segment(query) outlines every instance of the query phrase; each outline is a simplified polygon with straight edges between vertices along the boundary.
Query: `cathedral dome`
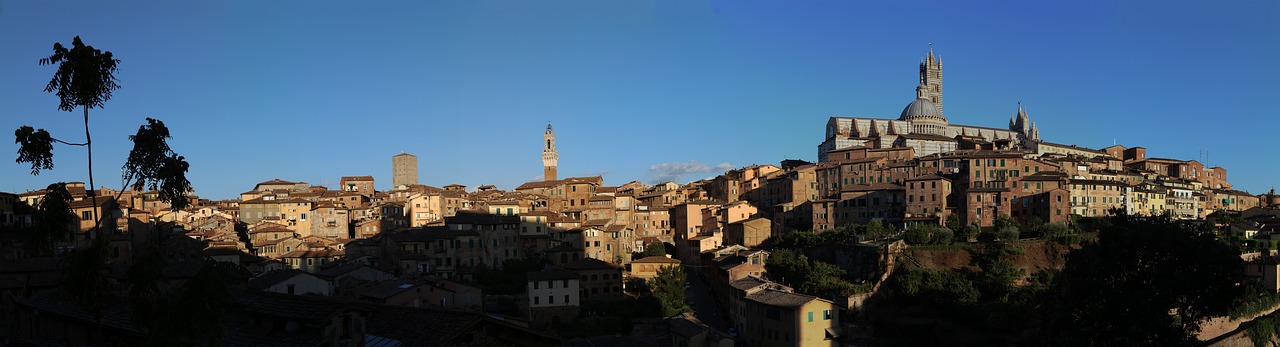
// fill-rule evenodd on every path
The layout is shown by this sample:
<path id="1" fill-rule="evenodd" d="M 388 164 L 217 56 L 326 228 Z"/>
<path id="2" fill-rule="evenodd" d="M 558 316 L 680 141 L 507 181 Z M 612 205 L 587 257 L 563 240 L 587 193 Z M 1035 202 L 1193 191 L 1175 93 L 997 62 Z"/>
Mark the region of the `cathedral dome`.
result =
<path id="1" fill-rule="evenodd" d="M 899 120 L 910 120 L 914 118 L 928 117 L 940 119 L 945 121 L 945 119 L 935 104 L 929 100 L 924 98 L 917 98 L 904 108 L 900 116 Z"/>

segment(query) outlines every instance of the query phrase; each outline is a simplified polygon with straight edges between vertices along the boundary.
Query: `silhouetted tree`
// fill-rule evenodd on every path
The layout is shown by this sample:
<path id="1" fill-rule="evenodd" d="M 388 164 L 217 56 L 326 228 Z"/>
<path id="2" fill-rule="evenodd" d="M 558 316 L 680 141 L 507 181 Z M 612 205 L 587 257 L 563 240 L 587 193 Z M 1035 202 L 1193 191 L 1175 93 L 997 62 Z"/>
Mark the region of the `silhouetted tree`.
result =
<path id="1" fill-rule="evenodd" d="M 1099 232 L 1098 239 L 1069 254 L 1064 269 L 1055 277 L 1045 321 L 1046 342 L 1075 346 L 1098 345 L 1189 345 L 1195 343 L 1200 321 L 1208 317 L 1225 315 L 1240 291 L 1236 283 L 1243 262 L 1232 247 L 1216 239 L 1212 233 L 1188 227 L 1163 217 L 1135 217 L 1122 214 L 1111 218 Z"/>
<path id="2" fill-rule="evenodd" d="M 71 231 L 70 226 L 75 219 L 70 207 L 73 198 L 66 188 L 66 183 L 58 183 L 50 184 L 47 188 L 37 207 L 35 215 L 35 224 L 27 234 L 26 240 L 32 249 L 42 251 L 47 251 L 50 256 L 56 254 L 55 247 L 57 243 L 66 241 Z"/>
<path id="3" fill-rule="evenodd" d="M 53 169 L 53 142 L 86 147 L 88 156 L 89 194 L 92 204 L 91 214 L 94 225 L 88 232 L 93 239 L 89 246 L 72 252 L 66 258 L 64 283 L 67 294 L 98 319 L 95 336 L 101 337 L 101 310 L 109 304 L 115 283 L 106 276 L 109 260 L 109 248 L 103 230 L 116 230 L 116 217 L 102 218 L 98 209 L 107 214 L 118 210 L 117 195 L 99 205 L 93 174 L 92 143 L 89 126 L 89 108 L 101 108 L 119 86 L 115 74 L 120 60 L 114 58 L 110 51 L 105 52 L 84 44 L 77 35 L 69 49 L 60 43 L 54 43 L 52 55 L 39 60 L 40 65 L 57 65 L 57 70 L 44 90 L 57 95 L 61 101 L 57 109 L 70 112 L 82 108 L 85 128 L 85 143 L 74 143 L 54 138 L 45 130 L 22 125 L 14 134 L 19 145 L 17 163 L 31 163 L 31 174 L 37 175 L 43 170 Z M 157 189 L 161 199 L 169 203 L 174 211 L 188 206 L 187 195 L 192 190 L 185 174 L 189 166 L 183 157 L 176 155 L 166 142 L 171 134 L 161 121 L 147 118 L 148 124 L 141 126 L 136 134 L 128 137 L 135 144 L 122 170 L 124 182 L 121 193 L 131 187 L 135 189 Z M 51 185 L 42 205 L 37 226 L 30 238 L 43 248 L 65 240 L 67 227 L 74 216 L 70 216 L 70 196 L 63 185 Z"/>
<path id="4" fill-rule="evenodd" d="M 54 53 L 50 56 L 39 60 L 41 65 L 58 65 L 57 71 L 44 90 L 48 92 L 56 93 L 60 100 L 58 110 L 72 112 L 78 107 L 82 109 L 86 137 L 84 144 L 74 144 L 59 140 L 56 141 L 68 144 L 86 146 L 88 155 L 89 191 L 97 188 L 93 181 L 92 160 L 92 143 L 89 128 L 89 108 L 101 108 L 105 102 L 110 99 L 114 90 L 119 88 L 115 74 L 120 60 L 114 58 L 110 51 L 104 52 L 84 44 L 77 35 L 72 42 L 72 46 L 69 50 L 60 43 L 55 43 L 53 47 Z M 52 146 L 50 140 L 55 140 L 43 129 L 32 132 L 30 127 L 23 127 L 18 130 L 18 141 L 23 144 L 20 149 L 18 162 L 30 159 L 33 174 L 38 174 L 39 169 L 52 169 Z M 91 200 L 97 206 L 96 195 Z M 95 210 L 94 215 L 95 222 L 98 217 Z"/>

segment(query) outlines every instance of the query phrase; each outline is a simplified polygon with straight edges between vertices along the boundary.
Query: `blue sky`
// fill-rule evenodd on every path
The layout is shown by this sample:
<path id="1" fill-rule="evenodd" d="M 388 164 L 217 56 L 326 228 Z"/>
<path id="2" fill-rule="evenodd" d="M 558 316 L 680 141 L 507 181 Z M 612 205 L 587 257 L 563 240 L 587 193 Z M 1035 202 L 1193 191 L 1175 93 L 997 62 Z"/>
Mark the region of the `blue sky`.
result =
<path id="1" fill-rule="evenodd" d="M 126 139 L 148 116 L 165 121 L 175 136 L 169 143 L 193 164 L 188 176 L 202 197 L 231 198 L 262 181 L 278 178 L 334 187 L 343 175 L 373 175 L 380 190 L 390 188 L 391 156 L 405 151 L 419 156 L 422 184 L 494 185 L 507 190 L 541 175 L 540 134 L 550 120 L 558 133 L 561 177 L 604 174 L 606 185 L 677 177 L 683 182 L 713 176 L 721 169 L 793 159 L 814 160 L 828 116 L 895 117 L 914 97 L 918 64 L 931 43 L 944 63 L 945 108 L 951 123 L 1003 127 L 1021 100 L 1047 141 L 1100 148 L 1114 143 L 1147 147 L 1150 156 L 1196 159 L 1208 148 L 1210 165 L 1225 166 L 1235 187 L 1260 194 L 1280 181 L 1280 156 L 1274 154 L 1280 89 L 1280 1 L 1173 2 L 877 1 L 396 1 L 159 1 L 85 2 L 0 0 L 0 129 L 31 125 L 72 141 L 84 139 L 79 113 L 58 112 L 56 96 L 41 91 L 55 68 L 37 65 L 56 41 L 68 44 L 75 35 L 123 60 L 118 75 L 122 86 L 104 108 L 91 111 L 97 183 L 119 188 L 119 170 L 131 145 Z M 85 155 L 81 148 L 57 147 L 54 170 L 32 177 L 27 166 L 7 161 L 0 173 L 0 191 L 20 192 L 56 181 L 85 181 Z"/>

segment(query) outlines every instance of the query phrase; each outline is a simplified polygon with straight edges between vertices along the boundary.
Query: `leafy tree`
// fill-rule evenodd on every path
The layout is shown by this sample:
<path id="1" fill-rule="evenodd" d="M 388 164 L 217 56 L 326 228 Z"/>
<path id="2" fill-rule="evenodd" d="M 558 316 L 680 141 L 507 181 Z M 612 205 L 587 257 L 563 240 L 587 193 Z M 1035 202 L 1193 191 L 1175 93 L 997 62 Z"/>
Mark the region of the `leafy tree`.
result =
<path id="1" fill-rule="evenodd" d="M 970 239 L 976 237 L 980 232 L 980 228 L 974 225 L 965 225 L 957 229 L 952 229 L 956 231 L 955 238 L 961 242 L 969 242 Z"/>
<path id="2" fill-rule="evenodd" d="M 1167 218 L 1118 215 L 1111 217 L 1107 227 L 1100 230 L 1098 239 L 1069 254 L 1064 269 L 1057 275 L 1044 326 L 1048 340 L 1064 345 L 1189 345 L 1195 343 L 1195 335 L 1203 318 L 1225 315 L 1240 292 L 1235 280 L 1243 262 L 1232 247 L 1215 239 L 1212 233 L 1185 227 Z"/>
<path id="3" fill-rule="evenodd" d="M 945 222 L 944 226 L 950 229 L 958 231 L 965 226 L 961 221 L 959 215 L 954 213 L 948 215 L 948 217 Z"/>
<path id="4" fill-rule="evenodd" d="M 983 297 L 995 300 L 1004 300 L 1016 289 L 1015 282 L 1024 275 L 1025 271 L 1016 266 L 1010 256 L 1011 251 L 1005 243 L 992 243 L 984 246 L 981 252 L 975 255 L 972 261 L 982 270 L 979 279 L 980 288 L 983 293 Z"/>
<path id="5" fill-rule="evenodd" d="M 843 279 L 846 274 L 844 270 L 832 264 L 815 260 L 808 269 L 808 272 L 804 274 L 804 280 L 798 288 L 800 292 L 822 297 L 836 297 L 847 296 L 871 290 L 869 286 L 857 286 Z"/>
<path id="6" fill-rule="evenodd" d="M 823 242 L 823 236 L 810 231 L 791 231 L 778 237 L 770 238 L 770 243 L 774 249 L 803 249 L 821 244 Z M 823 235 L 827 234 L 829 232 L 824 232 Z"/>
<path id="7" fill-rule="evenodd" d="M 24 126 L 19 128 L 15 135 L 20 146 L 18 162 L 31 162 L 33 174 L 38 174 L 41 169 L 52 169 L 52 140 L 71 145 L 81 145 L 87 148 L 88 158 L 89 190 L 94 190 L 97 186 L 93 183 L 92 162 L 92 144 L 89 128 L 89 108 L 102 108 L 104 102 L 110 99 L 114 90 L 119 88 L 115 74 L 120 60 L 114 58 L 110 51 L 104 52 L 84 44 L 76 35 L 69 50 L 60 43 L 55 43 L 53 47 L 54 54 L 39 60 L 40 65 L 58 65 L 57 71 L 44 90 L 56 94 L 60 100 L 58 110 L 72 112 L 78 107 L 82 109 L 86 136 L 84 144 L 75 144 L 55 139 L 44 129 L 34 130 L 30 127 Z M 94 206 L 98 206 L 95 195 L 92 199 Z M 95 210 L 94 221 L 98 218 Z"/>
<path id="8" fill-rule="evenodd" d="M 1017 241 L 1020 236 L 1020 232 L 1018 228 L 1014 226 L 1005 226 L 997 229 L 996 236 L 1000 241 L 1004 242 L 1008 242 Z"/>
<path id="9" fill-rule="evenodd" d="M 905 235 L 905 241 L 910 244 L 925 244 L 930 241 L 932 228 L 924 225 L 915 225 L 908 229 Z"/>
<path id="10" fill-rule="evenodd" d="M 667 254 L 665 244 L 658 242 L 654 242 L 656 243 L 651 243 L 645 246 L 645 249 L 641 257 L 659 256 L 663 256 Z"/>
<path id="11" fill-rule="evenodd" d="M 884 224 L 877 220 L 872 221 L 867 223 L 863 226 L 863 234 L 866 238 L 871 240 L 878 239 L 884 237 L 888 234 L 884 225 Z"/>
<path id="12" fill-rule="evenodd" d="M 938 228 L 933 231 L 932 243 L 936 244 L 947 245 L 951 244 L 953 240 L 953 233 L 950 229 L 944 228 Z"/>
<path id="13" fill-rule="evenodd" d="M 677 266 L 662 267 L 657 274 L 657 276 L 648 282 L 653 291 L 653 295 L 661 302 L 665 316 L 672 316 L 680 313 L 686 310 L 684 284 L 686 280 L 686 275 L 682 268 Z"/>
<path id="14" fill-rule="evenodd" d="M 910 299 L 916 299 L 936 305 L 950 306 L 955 305 L 967 305 L 977 303 L 981 296 L 980 292 L 971 281 L 967 279 L 963 273 L 955 270 L 933 270 L 904 268 L 903 272 L 892 277 L 891 284 L 897 293 L 905 295 Z"/>
<path id="15" fill-rule="evenodd" d="M 32 229 L 27 235 L 27 241 L 35 250 L 47 251 L 50 256 L 54 255 L 56 244 L 67 240 L 68 236 L 71 232 L 70 226 L 75 217 L 72 212 L 70 205 L 73 198 L 66 188 L 66 184 L 60 182 L 49 185 L 39 203 L 35 215 L 35 223 Z"/>
<path id="16" fill-rule="evenodd" d="M 1012 228 L 1016 230 L 1021 229 L 1021 225 L 1015 220 L 1011 216 L 1005 215 L 998 215 L 993 223 L 994 228 L 997 230 L 1001 230 L 1007 228 Z"/>
<path id="17" fill-rule="evenodd" d="M 811 295 L 827 297 L 846 296 L 861 292 L 869 291 L 870 287 L 854 285 L 845 279 L 846 273 L 843 269 L 829 263 L 818 261 L 812 261 L 806 256 L 790 249 L 779 249 L 770 254 L 769 260 L 765 264 L 767 274 L 771 278 L 779 282 L 791 285 L 803 293 Z"/>
<path id="18" fill-rule="evenodd" d="M 48 57 L 40 59 L 40 65 L 57 65 L 56 73 L 43 90 L 56 94 L 60 101 L 58 109 L 62 111 L 73 111 L 77 108 L 82 109 L 85 128 L 85 143 L 74 143 L 54 138 L 47 130 L 21 126 L 15 132 L 15 141 L 19 146 L 17 163 L 31 163 L 31 173 L 36 176 L 43 170 L 53 169 L 53 146 L 54 142 L 66 145 L 85 147 L 87 151 L 89 184 L 87 189 L 93 191 L 97 189 L 93 175 L 92 141 L 89 126 L 89 109 L 100 108 L 112 97 L 112 92 L 120 87 L 115 76 L 120 60 L 115 58 L 109 50 L 105 52 L 84 44 L 78 36 L 73 39 L 72 46 L 68 48 L 59 43 L 54 43 L 54 53 Z M 183 157 L 176 155 L 166 143 L 171 134 L 161 121 L 147 118 L 148 124 L 142 126 L 136 134 L 128 137 L 135 144 L 122 170 L 125 183 L 122 192 L 131 185 L 136 189 L 159 189 L 161 199 L 169 203 L 174 210 L 185 208 L 191 187 L 185 176 L 189 166 Z M 96 225 L 101 223 L 97 210 L 93 209 L 92 215 Z M 97 194 L 89 194 L 94 207 L 99 206 Z"/>
<path id="19" fill-rule="evenodd" d="M 769 257 L 765 264 L 766 274 L 771 278 L 780 282 L 787 283 L 797 283 L 803 279 L 809 270 L 809 262 L 806 256 L 791 249 L 777 249 L 769 255 Z"/>
<path id="20" fill-rule="evenodd" d="M 1060 223 L 1045 223 L 1032 228 L 1034 233 L 1039 235 L 1047 239 L 1057 239 L 1068 235 L 1072 233 L 1072 230 L 1067 225 Z"/>
<path id="21" fill-rule="evenodd" d="M 58 110 L 71 112 L 78 108 L 82 109 L 85 128 L 85 143 L 74 143 L 55 138 L 47 130 L 21 126 L 15 132 L 15 142 L 19 145 L 17 163 L 31 163 L 31 175 L 53 168 L 53 143 L 86 147 L 88 162 L 88 189 L 92 205 L 91 213 L 94 225 L 87 233 L 93 239 L 89 246 L 72 252 L 66 259 L 64 271 L 66 293 L 98 319 L 95 335 L 101 337 L 101 310 L 107 306 L 116 283 L 107 277 L 109 249 L 106 239 L 100 230 L 116 230 L 116 218 L 102 218 L 97 209 L 107 213 L 118 210 L 119 194 L 99 204 L 93 173 L 92 141 L 89 125 L 89 109 L 102 107 L 119 85 L 115 76 L 120 61 L 109 51 L 102 51 L 84 44 L 77 35 L 69 48 L 57 42 L 53 46 L 53 54 L 38 61 L 42 65 L 57 65 L 56 72 L 43 90 L 57 95 L 60 101 Z M 166 142 L 171 134 L 161 121 L 147 118 L 148 124 L 141 126 L 136 134 L 128 137 L 135 144 L 122 170 L 124 182 L 120 195 L 131 186 L 135 189 L 159 189 L 160 198 L 169 203 L 174 210 L 186 208 L 191 187 L 185 176 L 189 166 L 183 157 L 176 155 Z M 70 195 L 62 184 L 50 185 L 37 217 L 39 224 L 30 237 L 41 249 L 47 247 L 52 251 L 56 242 L 65 241 L 70 229 Z M 145 296 L 155 293 L 144 285 L 134 294 Z M 218 317 L 198 316 L 193 318 L 222 319 Z M 196 315 L 202 314 L 199 310 L 186 313 Z"/>
<path id="22" fill-rule="evenodd" d="M 849 224 L 830 230 L 823 232 L 819 235 L 820 240 L 815 243 L 808 244 L 805 248 L 811 247 L 821 243 L 832 244 L 851 245 L 856 243 L 860 240 L 859 233 L 859 225 Z"/>

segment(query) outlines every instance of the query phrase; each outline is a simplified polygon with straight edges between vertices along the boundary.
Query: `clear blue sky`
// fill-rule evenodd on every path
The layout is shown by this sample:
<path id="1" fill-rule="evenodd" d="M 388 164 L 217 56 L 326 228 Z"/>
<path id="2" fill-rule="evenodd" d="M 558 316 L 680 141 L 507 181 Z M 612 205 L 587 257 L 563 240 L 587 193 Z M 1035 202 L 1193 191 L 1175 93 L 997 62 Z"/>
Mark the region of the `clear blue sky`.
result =
<path id="1" fill-rule="evenodd" d="M 202 197 L 231 198 L 262 181 L 279 178 L 335 187 L 340 175 L 373 175 L 380 190 L 390 188 L 391 156 L 404 151 L 420 156 L 420 182 L 437 186 L 494 184 L 505 190 L 541 176 L 540 134 L 550 120 L 558 133 L 561 177 L 604 174 L 606 185 L 679 176 L 682 182 L 716 175 L 719 168 L 794 159 L 814 160 L 827 118 L 834 115 L 893 118 L 914 98 L 918 63 L 931 42 L 944 63 L 945 107 L 952 123 L 1003 127 L 1021 100 L 1047 141 L 1100 148 L 1114 143 L 1147 147 L 1151 156 L 1199 160 L 1202 148 L 1211 152 L 1208 164 L 1225 166 L 1235 187 L 1258 194 L 1280 182 L 1280 155 L 1276 155 L 1280 86 L 1280 1 L 1060 1 L 1056 2 L 884 1 L 859 2 L 699 1 L 207 1 L 87 2 L 0 0 L 0 128 L 7 132 L 27 123 L 72 141 L 84 139 L 78 113 L 58 112 L 56 96 L 41 91 L 55 68 L 37 65 L 56 41 L 68 44 L 75 35 L 123 60 L 118 74 L 122 87 L 104 109 L 91 111 L 97 183 L 119 188 L 119 170 L 130 146 L 126 138 L 149 116 L 165 121 L 175 135 L 170 144 L 192 163 L 189 177 Z M 81 148 L 57 147 L 54 170 L 37 176 L 7 158 L 0 174 L 0 191 L 23 192 L 56 181 L 85 180 L 85 155 Z M 1 152 L 16 159 L 16 144 Z"/>

